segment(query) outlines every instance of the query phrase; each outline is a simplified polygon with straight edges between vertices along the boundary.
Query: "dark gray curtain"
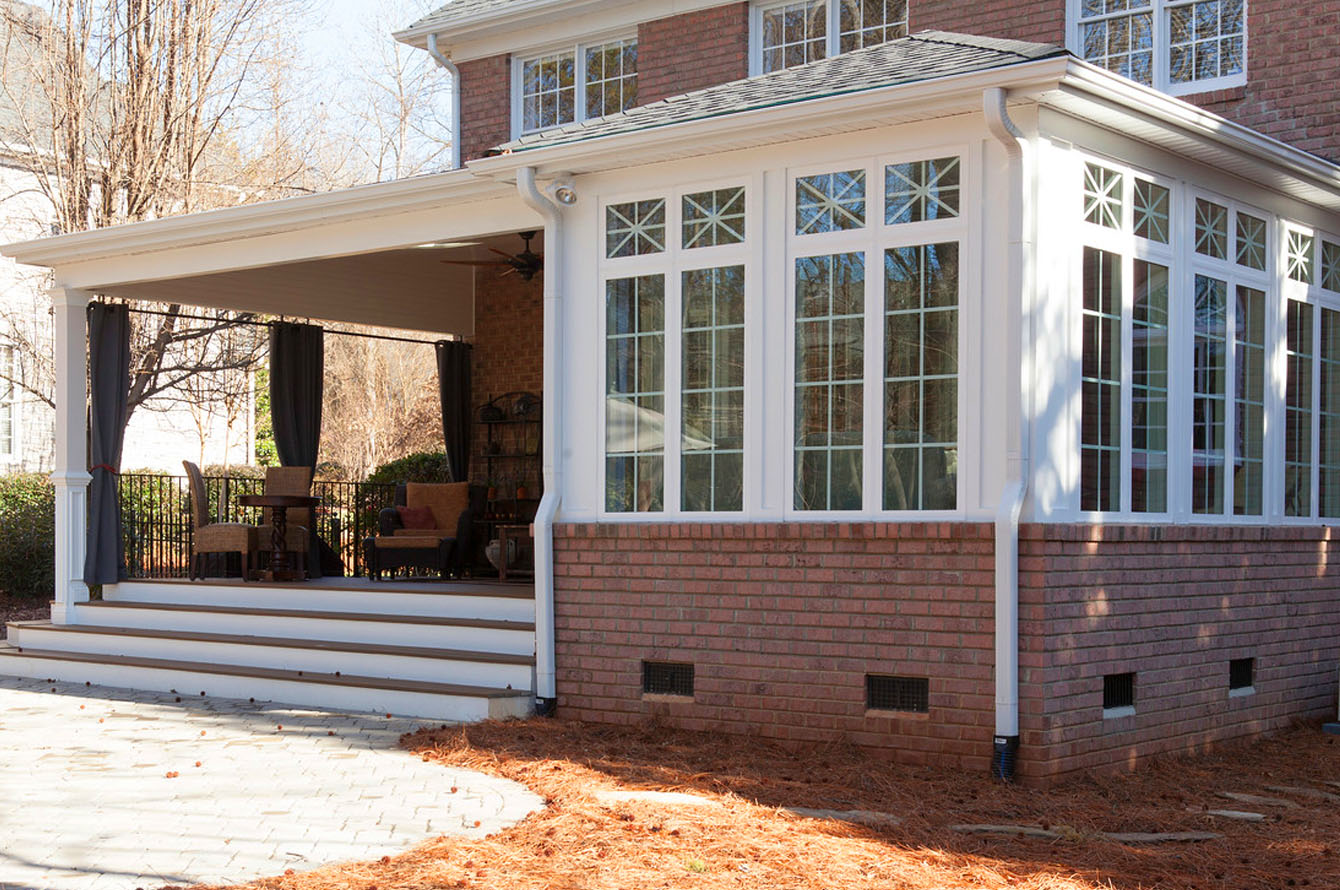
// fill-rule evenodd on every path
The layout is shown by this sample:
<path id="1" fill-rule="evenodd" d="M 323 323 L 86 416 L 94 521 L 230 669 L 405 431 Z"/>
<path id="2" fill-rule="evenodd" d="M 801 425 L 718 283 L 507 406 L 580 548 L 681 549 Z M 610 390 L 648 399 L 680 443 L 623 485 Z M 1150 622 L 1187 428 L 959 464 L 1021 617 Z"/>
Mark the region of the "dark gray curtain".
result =
<path id="1" fill-rule="evenodd" d="M 129 391 L 130 345 L 130 322 L 128 306 L 92 303 L 89 310 L 89 368 L 91 389 L 89 455 L 92 478 L 89 490 L 89 532 L 84 574 L 85 582 L 91 585 L 115 583 L 125 576 L 124 547 L 117 481 L 122 455 Z"/>
<path id="2" fill-rule="evenodd" d="M 471 345 L 461 341 L 439 341 L 436 346 L 445 451 L 453 481 L 467 481 L 469 477 L 472 411 L 471 404 Z"/>
<path id="3" fill-rule="evenodd" d="M 324 368 L 323 329 L 317 325 L 275 323 L 271 330 L 270 355 L 270 380 L 271 416 L 277 452 L 283 466 L 316 466 L 321 428 Z"/>

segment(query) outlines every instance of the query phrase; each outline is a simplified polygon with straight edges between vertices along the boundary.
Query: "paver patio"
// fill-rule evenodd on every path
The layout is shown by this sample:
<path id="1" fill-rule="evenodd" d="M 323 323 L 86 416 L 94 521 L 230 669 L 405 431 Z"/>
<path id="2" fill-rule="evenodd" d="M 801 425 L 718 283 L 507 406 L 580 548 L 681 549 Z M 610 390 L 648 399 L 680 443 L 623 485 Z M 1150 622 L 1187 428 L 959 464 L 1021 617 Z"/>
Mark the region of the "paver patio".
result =
<path id="1" fill-rule="evenodd" d="M 344 860 L 367 860 L 400 853 L 427 839 L 446 834 L 481 836 L 515 823 L 544 803 L 516 782 L 424 762 L 399 748 L 397 739 L 422 721 L 302 710 L 280 705 L 201 697 L 200 690 L 179 690 L 179 696 L 0 677 L 0 890 L 131 890 L 171 883 L 238 882 Z"/>

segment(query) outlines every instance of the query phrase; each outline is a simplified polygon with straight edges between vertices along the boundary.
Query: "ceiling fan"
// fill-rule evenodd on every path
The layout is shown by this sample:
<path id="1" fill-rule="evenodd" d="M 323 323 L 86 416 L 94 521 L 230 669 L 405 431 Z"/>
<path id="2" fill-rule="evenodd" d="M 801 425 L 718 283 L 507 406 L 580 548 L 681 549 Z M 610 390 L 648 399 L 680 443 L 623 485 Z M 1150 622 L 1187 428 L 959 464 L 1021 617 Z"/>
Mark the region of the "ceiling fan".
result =
<path id="1" fill-rule="evenodd" d="M 476 260 L 441 260 L 446 264 L 486 267 L 503 267 L 502 276 L 516 273 L 525 281 L 531 281 L 543 268 L 543 257 L 533 252 L 530 246 L 531 241 L 537 234 L 536 230 L 517 233 L 524 242 L 524 251 L 514 255 L 493 247 L 487 248 L 493 253 L 498 255 L 502 259 Z"/>

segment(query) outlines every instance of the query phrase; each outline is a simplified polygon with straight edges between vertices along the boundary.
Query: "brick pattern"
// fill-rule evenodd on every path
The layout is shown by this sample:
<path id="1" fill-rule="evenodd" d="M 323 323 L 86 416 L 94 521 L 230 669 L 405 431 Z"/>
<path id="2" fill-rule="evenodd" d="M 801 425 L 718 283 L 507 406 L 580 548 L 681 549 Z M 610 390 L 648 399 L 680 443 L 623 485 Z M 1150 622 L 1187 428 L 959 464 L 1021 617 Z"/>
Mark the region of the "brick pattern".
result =
<path id="1" fill-rule="evenodd" d="M 528 283 L 516 275 L 499 276 L 493 269 L 476 270 L 475 319 L 472 358 L 472 404 L 478 407 L 496 396 L 515 391 L 525 391 L 543 395 L 543 286 L 539 276 Z M 489 481 L 486 463 L 474 456 L 483 453 L 489 432 L 482 424 L 474 423 L 470 476 L 473 483 L 485 484 Z M 494 471 L 496 476 L 511 476 L 524 467 L 531 477 L 524 481 L 539 490 L 538 460 L 523 461 L 495 461 Z M 536 252 L 543 252 L 537 242 Z"/>
<path id="2" fill-rule="evenodd" d="M 909 31 L 913 33 L 928 29 L 945 30 L 990 37 L 1006 38 L 1065 45 L 1066 0 L 937 0 L 913 0 L 909 5 Z"/>
<path id="3" fill-rule="evenodd" d="M 979 771 L 988 770 L 993 728 L 993 534 L 991 524 L 830 524 L 710 524 L 567 524 L 555 528 L 558 705 L 566 718 L 626 724 L 654 716 L 688 728 L 761 735 L 790 742 L 823 742 L 842 736 L 913 763 L 937 762 Z M 929 677 L 930 715 L 868 715 L 865 708 L 865 673 Z M 642 699 L 641 660 L 692 662 L 697 670 L 694 702 Z"/>
<path id="4" fill-rule="evenodd" d="M 739 2 L 699 11 L 640 24 L 638 35 L 639 47 L 638 99 L 641 104 L 743 78 L 748 75 L 749 24 L 749 3 Z"/>
<path id="5" fill-rule="evenodd" d="M 483 157 L 488 150 L 511 139 L 510 55 L 500 55 L 461 63 L 459 67 L 461 78 L 461 158 L 463 162 Z"/>
<path id="6" fill-rule="evenodd" d="M 1021 545 L 1021 629 L 1025 681 L 1040 681 L 1047 689 L 1040 712 L 1024 720 L 1023 749 L 1042 777 L 1089 769 L 1128 768 L 1155 754 L 1188 751 L 1218 742 L 1281 728 L 1298 716 L 1335 716 L 1337 694 L 1336 673 L 1340 658 L 1340 552 L 1329 528 L 1082 526 L 1046 525 L 1024 527 Z M 1102 720 L 1102 675 L 1137 671 L 1135 717 Z M 1256 658 L 1255 695 L 1228 697 L 1229 659 Z"/>

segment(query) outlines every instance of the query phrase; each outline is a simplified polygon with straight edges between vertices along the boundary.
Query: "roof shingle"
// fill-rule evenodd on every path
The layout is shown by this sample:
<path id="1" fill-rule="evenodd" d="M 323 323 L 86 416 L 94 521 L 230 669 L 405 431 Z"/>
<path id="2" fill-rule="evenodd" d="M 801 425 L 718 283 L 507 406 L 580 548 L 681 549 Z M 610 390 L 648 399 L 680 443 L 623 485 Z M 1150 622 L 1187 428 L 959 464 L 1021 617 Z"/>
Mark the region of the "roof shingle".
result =
<path id="1" fill-rule="evenodd" d="M 908 37 L 795 67 L 703 89 L 633 108 L 621 113 L 527 134 L 499 147 L 503 151 L 523 151 L 815 99 L 1003 67 L 1068 54 L 1064 48 L 1055 45 L 975 36 L 941 31 L 923 31 Z"/>
<path id="2" fill-rule="evenodd" d="M 457 22 L 493 13 L 501 13 L 511 9 L 524 7 L 531 4 L 532 0 L 452 0 L 446 5 L 415 22 L 407 30 L 418 30 L 422 28 L 448 26 Z"/>

